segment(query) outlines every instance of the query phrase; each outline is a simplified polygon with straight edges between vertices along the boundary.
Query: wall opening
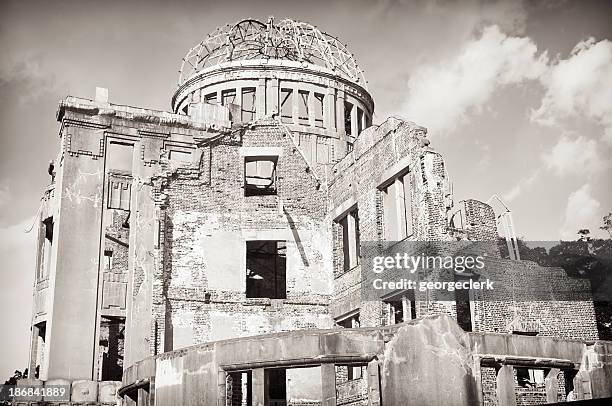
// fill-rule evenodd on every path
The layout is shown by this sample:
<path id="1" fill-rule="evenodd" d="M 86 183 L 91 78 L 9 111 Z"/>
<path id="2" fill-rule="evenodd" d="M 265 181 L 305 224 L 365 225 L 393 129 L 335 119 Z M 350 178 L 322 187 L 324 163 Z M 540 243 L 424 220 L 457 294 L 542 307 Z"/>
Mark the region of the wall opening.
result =
<path id="1" fill-rule="evenodd" d="M 247 241 L 246 246 L 246 298 L 261 298 L 282 299 L 286 298 L 286 241 L 275 241 L 261 240 L 259 241 Z"/>
<path id="2" fill-rule="evenodd" d="M 309 125 L 309 117 L 310 113 L 309 104 L 309 100 L 310 92 L 301 90 L 298 93 L 298 123 L 302 125 Z"/>
<path id="3" fill-rule="evenodd" d="M 337 220 L 342 229 L 342 240 L 343 262 L 343 270 L 347 271 L 355 267 L 359 264 L 359 248 L 360 244 L 359 239 L 359 220 L 357 207 L 350 211 L 343 217 Z"/>
<path id="4" fill-rule="evenodd" d="M 252 371 L 238 371 L 228 373 L 226 383 L 226 404 L 229 406 L 252 406 Z"/>
<path id="5" fill-rule="evenodd" d="M 256 116 L 256 88 L 242 88 L 241 116 L 242 121 L 246 122 L 254 120 Z"/>
<path id="6" fill-rule="evenodd" d="M 234 104 L 236 101 L 236 89 L 228 89 L 222 91 L 221 96 L 222 98 L 221 103 L 223 106 L 227 106 L 230 104 Z"/>
<path id="7" fill-rule="evenodd" d="M 472 314 L 470 299 L 470 291 L 467 289 L 455 289 L 455 298 L 456 310 L 457 322 L 462 329 L 467 332 L 473 331 Z M 459 282 L 464 282 L 469 278 L 462 277 L 454 273 L 454 281 Z"/>
<path id="8" fill-rule="evenodd" d="M 411 184 L 411 178 L 410 171 L 393 179 L 389 185 L 381 189 L 383 200 L 383 218 L 385 237 L 386 241 L 401 241 L 413 234 L 413 222 Z"/>
<path id="9" fill-rule="evenodd" d="M 204 102 L 207 104 L 217 105 L 217 92 L 213 92 L 204 96 Z"/>
<path id="10" fill-rule="evenodd" d="M 352 132 L 352 117 L 351 119 L 352 114 L 353 104 L 349 102 L 345 101 L 344 104 L 344 123 L 345 133 L 348 135 L 353 135 Z"/>
<path id="11" fill-rule="evenodd" d="M 39 272 L 38 279 L 43 279 L 48 276 L 50 271 L 51 265 L 51 261 L 53 242 L 53 232 L 54 224 L 53 217 L 49 217 L 42 221 L 42 224 L 44 235 L 42 251 L 42 256 L 43 262 L 41 267 L 39 267 Z"/>
<path id="12" fill-rule="evenodd" d="M 244 182 L 245 196 L 272 195 L 277 194 L 277 187 L 276 168 L 278 158 L 273 156 L 263 157 L 245 157 L 245 177 Z"/>
<path id="13" fill-rule="evenodd" d="M 324 127 L 324 95 L 319 93 L 314 93 L 314 119 L 316 127 Z"/>
<path id="14" fill-rule="evenodd" d="M 267 369 L 265 372 L 265 385 L 268 391 L 267 396 L 270 406 L 283 406 L 287 405 L 287 375 L 285 369 Z"/>
<path id="15" fill-rule="evenodd" d="M 281 121 L 284 123 L 293 123 L 293 90 L 288 88 L 281 88 L 280 94 L 281 108 L 280 106 L 281 114 Z"/>
<path id="16" fill-rule="evenodd" d="M 32 340 L 33 338 L 33 350 L 31 355 L 32 357 L 32 366 L 34 370 L 31 375 L 35 378 L 39 379 L 42 366 L 44 365 L 45 358 L 46 336 L 46 322 L 41 322 L 34 325 L 32 331 L 33 335 Z"/>
<path id="17" fill-rule="evenodd" d="M 103 381 L 118 381 L 122 380 L 124 348 L 125 318 L 121 317 L 102 316 L 100 323 L 99 352 L 100 356 L 99 379 Z"/>
<path id="18" fill-rule="evenodd" d="M 118 171 L 131 173 L 133 164 L 133 152 L 134 148 L 132 144 L 111 141 L 109 144 L 107 154 L 107 169 L 114 171 Z"/>
<path id="19" fill-rule="evenodd" d="M 416 318 L 416 303 L 414 297 L 414 292 L 410 291 L 411 292 L 406 292 L 387 298 L 383 302 L 383 317 L 384 325 L 392 325 L 402 323 Z"/>

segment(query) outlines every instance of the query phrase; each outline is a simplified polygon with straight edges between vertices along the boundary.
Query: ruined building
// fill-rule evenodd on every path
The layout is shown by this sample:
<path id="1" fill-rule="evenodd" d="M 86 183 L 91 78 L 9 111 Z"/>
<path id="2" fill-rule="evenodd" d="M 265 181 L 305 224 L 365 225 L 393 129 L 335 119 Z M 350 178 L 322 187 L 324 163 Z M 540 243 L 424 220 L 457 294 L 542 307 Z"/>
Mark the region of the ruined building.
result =
<path id="1" fill-rule="evenodd" d="M 53 180 L 44 192 L 39 227 L 30 370 L 38 370 L 38 384 L 71 384 L 71 400 L 101 404 L 112 403 L 116 393 L 126 405 L 357 405 L 450 404 L 517 405 L 564 401 L 570 393 L 580 399 L 612 396 L 611 343 L 599 340 L 591 299 L 563 302 L 475 301 L 465 297 L 442 301 L 402 290 L 380 300 L 363 300 L 361 250 L 364 241 L 445 241 L 498 239 L 494 209 L 475 199 L 455 203 L 443 157 L 430 145 L 425 127 L 392 117 L 373 124 L 374 104 L 362 72 L 347 48 L 337 39 L 305 22 L 245 20 L 216 30 L 184 57 L 170 112 L 112 104 L 105 89 L 97 89 L 95 100 L 67 97 L 58 107 L 60 150 L 50 170 Z M 569 278 L 561 269 L 547 269 L 530 262 L 495 257 L 496 265 L 512 278 L 528 273 L 545 275 L 544 283 L 584 284 L 589 281 Z"/>

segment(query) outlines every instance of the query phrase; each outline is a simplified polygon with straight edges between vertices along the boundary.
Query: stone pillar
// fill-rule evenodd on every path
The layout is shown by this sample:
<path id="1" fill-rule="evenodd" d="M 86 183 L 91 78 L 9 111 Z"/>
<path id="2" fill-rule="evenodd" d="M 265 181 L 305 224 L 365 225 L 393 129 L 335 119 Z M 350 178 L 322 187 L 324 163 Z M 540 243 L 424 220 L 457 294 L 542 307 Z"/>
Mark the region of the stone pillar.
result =
<path id="1" fill-rule="evenodd" d="M 336 406 L 336 383 L 335 364 L 322 364 L 321 367 L 322 391 L 321 396 L 322 402 L 322 406 Z"/>
<path id="2" fill-rule="evenodd" d="M 373 360 L 368 363 L 367 368 L 368 390 L 368 406 L 380 406 L 381 404 L 380 382 L 379 367 L 377 360 Z"/>
<path id="3" fill-rule="evenodd" d="M 345 112 L 344 108 L 345 94 L 344 90 L 337 90 L 337 96 L 335 101 L 336 105 L 336 114 L 335 118 L 336 128 L 339 136 L 339 140 L 337 142 L 336 155 L 336 159 L 342 159 L 347 153 L 347 137 L 344 124 L 344 118 Z"/>
<path id="4" fill-rule="evenodd" d="M 275 116 L 279 114 L 279 78 L 273 78 L 267 81 L 267 87 L 267 114 Z"/>
<path id="5" fill-rule="evenodd" d="M 351 135 L 354 141 L 359 134 L 358 133 L 358 129 L 359 125 L 358 124 L 357 105 L 353 104 L 351 111 Z"/>
<path id="6" fill-rule="evenodd" d="M 266 406 L 268 403 L 268 386 L 265 377 L 265 369 L 262 368 L 252 369 L 252 406 Z"/>
<path id="7" fill-rule="evenodd" d="M 314 127 L 316 126 L 315 115 L 316 117 L 315 108 L 315 96 L 313 91 L 309 91 L 308 94 L 308 98 L 307 102 L 308 108 L 308 122 L 309 126 Z"/>
<path id="8" fill-rule="evenodd" d="M 560 371 L 558 368 L 551 368 L 548 373 L 545 379 L 545 386 L 547 402 L 550 403 L 554 403 L 558 402 L 558 396 L 559 388 L 558 379 L 558 375 Z"/>
<path id="9" fill-rule="evenodd" d="M 498 406 L 516 406 L 515 382 L 514 379 L 514 368 L 509 365 L 504 365 L 497 370 L 496 389 L 496 393 L 498 401 Z"/>
<path id="10" fill-rule="evenodd" d="M 335 110 L 335 89 L 328 86 L 324 99 L 324 128 L 331 130 L 336 130 L 336 119 L 334 114 Z"/>
<path id="11" fill-rule="evenodd" d="M 292 120 L 293 124 L 299 124 L 299 91 L 297 87 L 293 85 L 292 90 Z"/>
<path id="12" fill-rule="evenodd" d="M 266 78 L 260 78 L 258 82 L 258 86 L 256 92 L 256 118 L 263 118 L 266 114 Z"/>

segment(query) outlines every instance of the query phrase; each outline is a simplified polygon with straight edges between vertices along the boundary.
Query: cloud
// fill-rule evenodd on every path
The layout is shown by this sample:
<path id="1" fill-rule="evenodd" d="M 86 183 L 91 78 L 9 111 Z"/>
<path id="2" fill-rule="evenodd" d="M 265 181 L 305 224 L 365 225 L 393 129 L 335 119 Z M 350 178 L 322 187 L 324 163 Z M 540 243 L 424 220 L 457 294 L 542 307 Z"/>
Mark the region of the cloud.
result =
<path id="1" fill-rule="evenodd" d="M 598 232 L 598 228 L 601 222 L 601 215 L 600 210 L 601 206 L 600 202 L 593 197 L 590 184 L 585 184 L 579 189 L 571 193 L 569 196 L 565 212 L 565 219 L 560 231 L 562 239 L 569 240 L 576 240 L 578 230 L 587 228 L 593 233 Z"/>
<path id="2" fill-rule="evenodd" d="M 54 75 L 49 73 L 49 70 L 44 68 L 40 57 L 28 55 L 18 59 L 5 59 L 0 66 L 0 91 L 6 92 L 9 87 L 16 95 L 17 102 L 23 105 L 35 101 L 44 96 L 50 93 L 56 92 L 59 86 Z"/>
<path id="3" fill-rule="evenodd" d="M 549 153 L 544 154 L 542 158 L 547 169 L 551 170 L 560 176 L 564 176 L 570 174 L 582 174 L 591 175 L 603 167 L 603 163 L 599 156 L 597 142 L 582 136 L 572 140 L 567 136 L 562 136 Z"/>
<path id="4" fill-rule="evenodd" d="M 575 46 L 568 59 L 559 61 L 551 67 L 547 75 L 542 76 L 542 81 L 547 90 L 538 109 L 533 111 L 531 119 L 545 125 L 555 125 L 567 118 L 582 116 L 595 120 L 604 127 L 604 140 L 612 145 L 612 41 L 604 40 L 597 42 L 592 38 L 579 43 Z"/>
<path id="5" fill-rule="evenodd" d="M 548 58 L 546 52 L 538 56 L 537 47 L 531 39 L 523 37 L 511 37 L 501 32 L 498 26 L 494 25 L 485 28 L 480 37 L 467 43 L 456 58 L 433 65 L 426 65 L 418 68 L 409 79 L 407 97 L 403 107 L 403 112 L 408 118 L 426 126 L 435 131 L 442 133 L 449 133 L 468 120 L 470 112 L 479 112 L 497 88 L 539 78 L 547 71 Z"/>
<path id="6" fill-rule="evenodd" d="M 529 176 L 522 179 L 509 191 L 505 193 L 502 197 L 505 202 L 509 202 L 520 196 L 526 188 L 531 186 L 535 181 L 538 177 L 540 173 L 539 169 Z"/>

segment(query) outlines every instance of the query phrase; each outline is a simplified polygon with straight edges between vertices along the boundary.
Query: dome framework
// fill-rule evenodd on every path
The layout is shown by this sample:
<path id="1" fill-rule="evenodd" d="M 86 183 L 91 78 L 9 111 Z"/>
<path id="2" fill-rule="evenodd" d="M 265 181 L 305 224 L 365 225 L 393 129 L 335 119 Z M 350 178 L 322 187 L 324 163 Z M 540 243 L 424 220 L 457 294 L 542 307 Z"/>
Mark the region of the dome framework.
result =
<path id="1" fill-rule="evenodd" d="M 362 70 L 357 64 L 353 56 L 339 40 L 308 23 L 288 19 L 284 19 L 277 23 L 271 16 L 266 24 L 258 20 L 250 19 L 243 20 L 233 25 L 222 26 L 188 51 L 182 62 L 178 83 L 179 87 L 195 75 L 207 68 L 227 62 L 246 60 L 261 60 L 271 59 L 295 61 L 319 66 L 329 69 L 335 73 L 366 88 L 366 81 Z"/>

